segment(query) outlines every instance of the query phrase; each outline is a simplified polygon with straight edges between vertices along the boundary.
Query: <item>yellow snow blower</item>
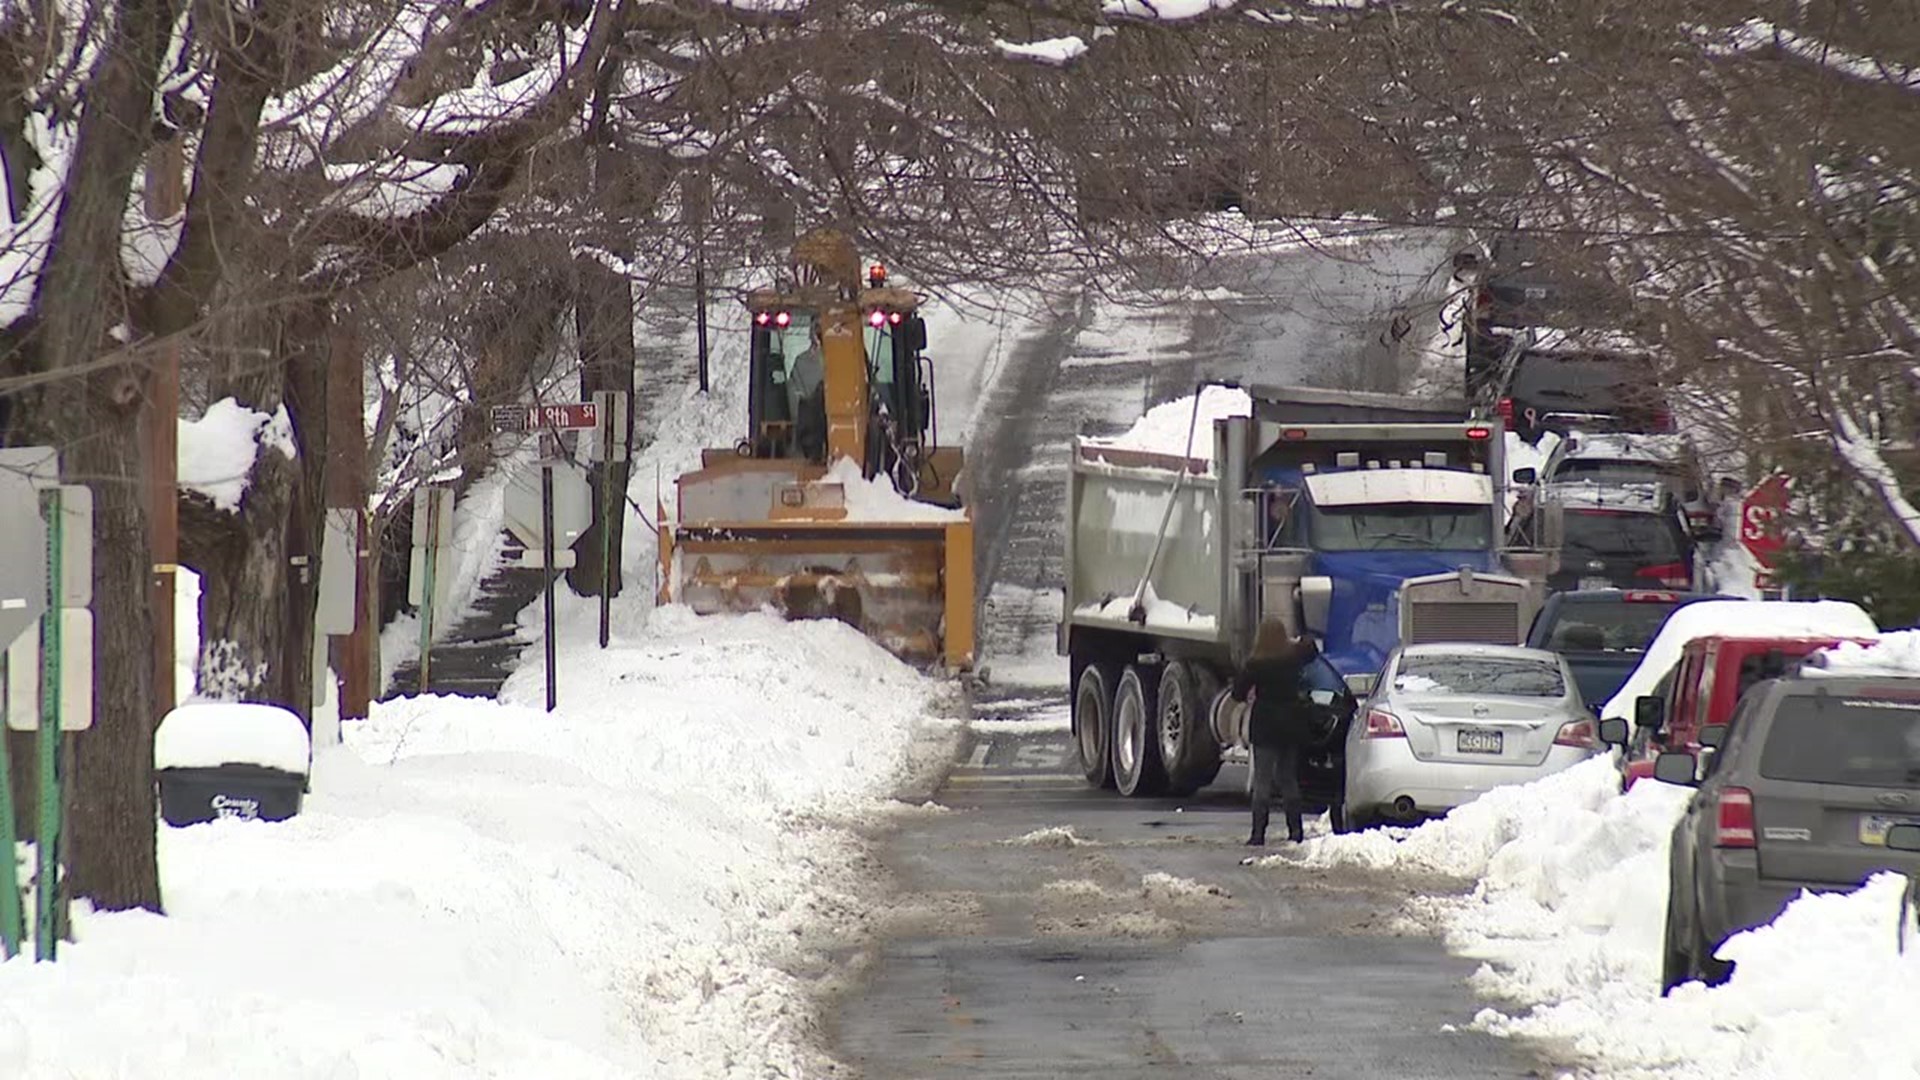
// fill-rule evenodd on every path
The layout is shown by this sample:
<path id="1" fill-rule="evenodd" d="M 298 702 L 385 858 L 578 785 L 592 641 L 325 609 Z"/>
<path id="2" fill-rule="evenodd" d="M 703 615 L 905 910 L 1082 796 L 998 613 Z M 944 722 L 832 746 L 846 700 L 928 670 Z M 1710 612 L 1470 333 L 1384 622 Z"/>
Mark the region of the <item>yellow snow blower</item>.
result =
<path id="1" fill-rule="evenodd" d="M 794 245 L 790 280 L 747 296 L 751 320 L 747 434 L 734 447 L 703 450 L 701 468 L 678 478 L 675 520 L 659 519 L 662 602 L 682 602 L 703 613 L 773 609 L 792 619 L 837 617 L 905 659 L 963 670 L 973 666 L 975 627 L 973 525 L 958 486 L 964 459 L 960 448 L 937 446 L 934 381 L 917 295 L 888 283 L 885 268 L 874 264 L 862 278 L 860 259 L 846 235 L 821 229 Z"/>

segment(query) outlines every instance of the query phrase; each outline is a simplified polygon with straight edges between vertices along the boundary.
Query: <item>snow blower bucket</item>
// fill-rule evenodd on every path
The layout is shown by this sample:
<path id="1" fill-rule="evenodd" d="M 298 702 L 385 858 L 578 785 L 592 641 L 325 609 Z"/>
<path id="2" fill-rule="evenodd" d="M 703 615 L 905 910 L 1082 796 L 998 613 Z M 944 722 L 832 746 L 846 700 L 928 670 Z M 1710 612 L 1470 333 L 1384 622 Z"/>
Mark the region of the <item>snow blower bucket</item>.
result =
<path id="1" fill-rule="evenodd" d="M 792 478 L 785 463 L 736 461 L 680 478 L 680 523 L 661 522 L 662 601 L 683 603 L 703 614 L 771 609 L 790 619 L 832 618 L 847 623 L 903 659 L 961 670 L 972 667 L 974 644 L 972 520 L 957 512 L 894 520 L 848 519 L 841 484 Z"/>
<path id="2" fill-rule="evenodd" d="M 181 826 L 219 820 L 282 821 L 299 813 L 310 769 L 310 741 L 304 725 L 292 712 L 273 705 L 236 703 L 195 703 L 176 708 L 163 719 L 155 738 L 155 770 L 162 818 L 168 825 Z"/>

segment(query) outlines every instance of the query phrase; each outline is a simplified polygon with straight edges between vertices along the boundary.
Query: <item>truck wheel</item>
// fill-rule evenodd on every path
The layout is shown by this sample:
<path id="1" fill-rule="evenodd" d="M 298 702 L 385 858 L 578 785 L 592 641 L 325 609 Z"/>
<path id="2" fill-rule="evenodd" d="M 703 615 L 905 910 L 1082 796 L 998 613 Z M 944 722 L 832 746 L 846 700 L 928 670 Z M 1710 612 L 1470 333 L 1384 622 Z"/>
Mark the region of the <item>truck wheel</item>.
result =
<path id="1" fill-rule="evenodd" d="M 1110 749 L 1115 685 L 1118 680 L 1118 668 L 1111 663 L 1089 662 L 1081 669 L 1076 683 L 1070 716 L 1075 748 L 1087 783 L 1094 788 L 1109 788 L 1113 786 Z"/>
<path id="2" fill-rule="evenodd" d="M 1208 710 L 1218 686 L 1206 670 L 1183 661 L 1172 661 L 1163 668 L 1159 682 L 1155 731 L 1159 745 L 1160 758 L 1167 776 L 1167 791 L 1176 796 L 1191 795 L 1213 779 L 1220 768 L 1218 746 L 1213 737 Z"/>
<path id="3" fill-rule="evenodd" d="M 1115 786 L 1124 797 L 1143 797 L 1157 794 L 1165 787 L 1166 777 L 1159 758 L 1159 745 L 1154 733 L 1155 697 L 1152 674 L 1144 674 L 1135 665 L 1127 665 L 1115 693 L 1113 713 L 1112 760 Z"/>

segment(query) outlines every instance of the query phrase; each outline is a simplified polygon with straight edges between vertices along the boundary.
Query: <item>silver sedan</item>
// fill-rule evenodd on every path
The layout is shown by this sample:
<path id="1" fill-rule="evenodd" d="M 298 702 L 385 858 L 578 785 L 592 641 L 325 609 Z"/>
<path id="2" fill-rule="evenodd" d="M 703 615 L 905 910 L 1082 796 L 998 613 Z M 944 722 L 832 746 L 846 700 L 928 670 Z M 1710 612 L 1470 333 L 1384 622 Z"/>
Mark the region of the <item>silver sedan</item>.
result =
<path id="1" fill-rule="evenodd" d="M 1451 809 L 1495 787 L 1531 781 L 1560 771 L 1600 752 L 1594 715 L 1585 708 L 1569 668 L 1554 652 L 1511 646 L 1466 644 L 1426 644 L 1398 648 L 1389 657 L 1374 692 L 1355 717 L 1347 735 L 1345 804 L 1348 829 L 1359 829 L 1386 820 L 1410 822 Z"/>

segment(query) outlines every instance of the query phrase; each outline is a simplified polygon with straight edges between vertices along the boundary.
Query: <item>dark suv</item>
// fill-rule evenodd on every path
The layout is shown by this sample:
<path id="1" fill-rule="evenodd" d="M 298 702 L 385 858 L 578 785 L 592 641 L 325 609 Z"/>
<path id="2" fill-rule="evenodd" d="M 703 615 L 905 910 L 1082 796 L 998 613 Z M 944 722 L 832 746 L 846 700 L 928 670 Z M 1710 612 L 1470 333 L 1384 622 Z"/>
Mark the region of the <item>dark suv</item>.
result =
<path id="1" fill-rule="evenodd" d="M 1803 890 L 1818 892 L 1853 889 L 1881 869 L 1920 875 L 1920 855 L 1888 846 L 1888 831 L 1895 825 L 1920 822 L 1920 678 L 1858 676 L 1778 679 L 1757 684 L 1743 697 L 1729 726 L 1703 730 L 1704 760 L 1687 753 L 1665 753 L 1656 760 L 1657 779 L 1699 786 L 1673 835 L 1663 972 L 1665 990 L 1694 978 L 1717 984 L 1730 974 L 1731 965 L 1715 956 L 1716 949 L 1734 933 L 1768 923 Z M 1609 722 L 1602 736 L 1619 735 L 1624 724 Z"/>
<path id="2" fill-rule="evenodd" d="M 1554 485 L 1524 497 L 1516 506 L 1509 527 L 1510 542 L 1522 547 L 1537 541 L 1558 548 L 1558 564 L 1546 581 L 1553 592 L 1610 588 L 1682 591 L 1696 587 L 1696 545 L 1677 502 L 1655 485 L 1605 485 L 1585 483 Z"/>
<path id="3" fill-rule="evenodd" d="M 1597 432 L 1669 433 L 1674 430 L 1673 418 L 1659 384 L 1659 371 L 1649 358 L 1629 355 L 1581 351 L 1529 351 L 1521 353 L 1492 403 L 1495 411 L 1512 431 L 1531 444 L 1545 431 L 1566 432 L 1575 429 Z"/>

